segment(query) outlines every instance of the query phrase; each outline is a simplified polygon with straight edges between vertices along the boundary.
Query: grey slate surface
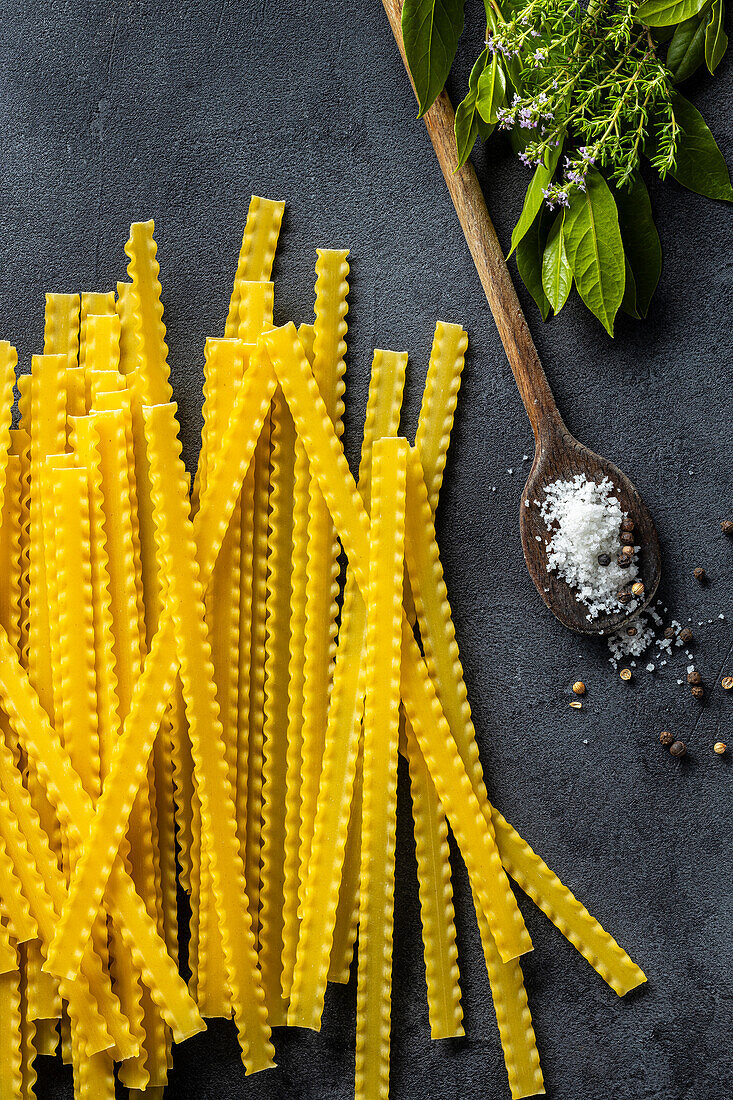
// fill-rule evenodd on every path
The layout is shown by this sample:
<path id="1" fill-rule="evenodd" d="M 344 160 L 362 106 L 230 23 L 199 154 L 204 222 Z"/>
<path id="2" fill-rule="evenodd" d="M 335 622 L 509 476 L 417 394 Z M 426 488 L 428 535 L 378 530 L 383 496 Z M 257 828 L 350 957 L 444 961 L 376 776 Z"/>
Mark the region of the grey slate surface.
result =
<path id="1" fill-rule="evenodd" d="M 0 334 L 17 343 L 23 365 L 41 346 L 44 290 L 107 289 L 124 276 L 123 246 L 131 219 L 155 217 L 174 380 L 188 462 L 195 462 L 204 336 L 221 332 L 250 192 L 286 198 L 288 207 L 277 265 L 277 319 L 305 320 L 311 314 L 315 246 L 351 248 L 347 448 L 352 464 L 358 452 L 372 346 L 405 348 L 411 353 L 404 422 L 413 432 L 435 318 L 462 322 L 470 331 L 470 346 L 440 512 L 440 540 L 490 796 L 648 973 L 648 985 L 620 1002 L 532 904 L 520 899 L 536 948 L 523 965 L 549 1096 L 555 1100 L 724 1100 L 733 1093 L 731 957 L 731 766 L 710 751 L 716 738 L 733 740 L 733 703 L 717 687 L 701 709 L 677 683 L 686 661 L 623 684 L 609 667 L 603 645 L 568 635 L 542 606 L 523 566 L 516 515 L 532 436 L 379 2 L 195 2 L 1 3 L 0 53 L 2 118 L 0 220 Z M 648 322 L 620 321 L 615 342 L 575 302 L 545 327 L 520 287 L 541 355 L 571 431 L 631 474 L 657 520 L 664 553 L 663 600 L 678 617 L 694 620 L 699 668 L 710 686 L 733 669 L 733 544 L 719 534 L 719 518 L 732 515 L 731 211 L 670 185 L 651 184 L 665 255 L 663 279 Z M 403 781 L 399 822 L 392 1087 L 394 1100 L 468 1100 L 509 1096 L 465 875 L 454 871 L 467 1039 L 433 1044 L 428 1033 L 412 836 Z M 245 1080 L 231 1027 L 220 1024 L 178 1050 L 168 1095 L 172 1098 L 345 1098 L 352 1094 L 354 986 L 330 992 L 322 1034 L 278 1035 L 279 1069 Z M 475 155 L 502 242 L 507 245 L 527 178 L 501 142 Z M 697 81 L 692 92 L 733 164 L 729 60 L 716 78 Z M 482 34 L 480 4 L 472 0 L 455 89 L 461 91 Z M 71 1096 L 69 1070 L 41 1060 L 39 1100 Z M 656 743 L 665 726 L 689 741 L 688 759 L 675 763 Z M 580 676 L 590 688 L 582 713 L 568 709 L 568 685 Z M 690 575 L 700 562 L 712 580 L 702 589 Z"/>

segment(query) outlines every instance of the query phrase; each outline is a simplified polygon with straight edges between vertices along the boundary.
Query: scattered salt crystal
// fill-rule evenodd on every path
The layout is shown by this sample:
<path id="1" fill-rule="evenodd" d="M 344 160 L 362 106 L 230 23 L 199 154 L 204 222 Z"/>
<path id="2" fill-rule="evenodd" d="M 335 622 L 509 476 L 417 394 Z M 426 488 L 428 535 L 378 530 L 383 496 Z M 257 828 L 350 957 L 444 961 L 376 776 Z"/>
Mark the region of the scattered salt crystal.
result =
<path id="1" fill-rule="evenodd" d="M 639 574 L 636 564 L 622 570 L 616 560 L 620 547 L 619 533 L 624 515 L 610 480 L 605 477 L 599 484 L 581 475 L 576 475 L 570 480 L 557 480 L 546 487 L 541 514 L 551 534 L 547 549 L 548 570 L 557 572 L 576 592 L 578 599 L 588 607 L 588 618 L 592 619 L 605 612 L 615 612 L 623 607 L 618 598 L 618 592 Z M 611 558 L 610 564 L 602 566 L 597 557 L 604 554 Z"/>
<path id="2" fill-rule="evenodd" d="M 689 664 L 687 667 L 687 673 L 690 673 L 696 670 L 694 664 Z"/>
<path id="3" fill-rule="evenodd" d="M 677 684 L 680 685 L 682 685 L 683 681 L 682 679 L 678 678 L 677 680 Z"/>
<path id="4" fill-rule="evenodd" d="M 525 454 L 524 453 L 522 460 L 526 462 L 527 461 L 529 461 L 529 455 Z"/>
<path id="5" fill-rule="evenodd" d="M 589 744 L 589 740 L 587 739 L 583 739 L 583 743 L 584 745 L 588 745 Z"/>
<path id="6" fill-rule="evenodd" d="M 723 620 L 725 619 L 725 615 L 722 613 L 721 612 L 718 616 L 719 620 Z"/>
<path id="7" fill-rule="evenodd" d="M 529 508 L 530 504 L 530 503 L 529 499 L 525 499 L 524 503 L 525 507 Z"/>
<path id="8" fill-rule="evenodd" d="M 649 662 L 645 667 L 648 672 L 652 672 L 655 671 L 656 666 L 653 662 Z"/>
<path id="9" fill-rule="evenodd" d="M 508 468 L 507 473 L 509 474 L 513 474 L 513 468 Z"/>

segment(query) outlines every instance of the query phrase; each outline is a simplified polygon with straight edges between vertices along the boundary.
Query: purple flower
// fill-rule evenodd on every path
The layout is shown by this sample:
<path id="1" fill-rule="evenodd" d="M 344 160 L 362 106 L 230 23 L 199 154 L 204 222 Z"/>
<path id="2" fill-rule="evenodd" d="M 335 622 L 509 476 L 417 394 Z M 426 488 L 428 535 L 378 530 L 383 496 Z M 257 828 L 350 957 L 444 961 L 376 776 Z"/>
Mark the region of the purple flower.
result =
<path id="1" fill-rule="evenodd" d="M 556 192 L 556 198 L 559 204 L 565 207 L 569 207 L 569 198 L 567 192 L 561 190 Z"/>

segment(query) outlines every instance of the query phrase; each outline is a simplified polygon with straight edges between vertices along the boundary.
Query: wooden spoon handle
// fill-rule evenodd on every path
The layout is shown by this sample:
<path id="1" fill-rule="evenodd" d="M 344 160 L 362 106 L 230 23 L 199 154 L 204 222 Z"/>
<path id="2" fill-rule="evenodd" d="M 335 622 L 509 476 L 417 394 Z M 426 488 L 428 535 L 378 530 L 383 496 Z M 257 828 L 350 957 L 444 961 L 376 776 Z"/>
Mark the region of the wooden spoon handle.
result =
<path id="1" fill-rule="evenodd" d="M 546 438 L 553 429 L 566 432 L 520 305 L 473 166 L 468 162 L 459 170 L 454 133 L 454 111 L 447 93 L 443 91 L 423 117 L 502 341 L 537 442 Z M 406 68 L 409 74 L 401 28 L 402 0 L 383 0 L 383 4 Z"/>

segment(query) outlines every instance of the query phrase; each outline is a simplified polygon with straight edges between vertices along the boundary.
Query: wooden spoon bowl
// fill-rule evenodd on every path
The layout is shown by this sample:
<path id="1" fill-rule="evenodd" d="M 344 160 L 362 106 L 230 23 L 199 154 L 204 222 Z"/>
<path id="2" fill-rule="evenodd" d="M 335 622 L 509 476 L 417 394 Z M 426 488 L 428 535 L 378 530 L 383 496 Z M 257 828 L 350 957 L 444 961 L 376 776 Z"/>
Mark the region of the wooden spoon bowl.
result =
<path id="1" fill-rule="evenodd" d="M 606 634 L 622 626 L 651 602 L 657 590 L 661 573 L 660 547 L 656 530 L 648 509 L 632 482 L 615 464 L 595 453 L 574 439 L 560 421 L 553 431 L 544 433 L 537 446 L 533 464 L 524 487 L 520 509 L 520 531 L 527 568 L 543 601 L 563 625 L 579 633 L 589 635 Z M 636 559 L 638 574 L 635 580 L 644 583 L 644 595 L 635 600 L 634 612 L 624 609 L 614 614 L 602 614 L 590 619 L 587 606 L 578 600 L 574 590 L 555 572 L 547 571 L 547 544 L 550 534 L 540 513 L 540 505 L 544 502 L 546 486 L 557 480 L 571 480 L 576 474 L 599 484 L 605 477 L 611 482 L 622 511 L 633 520 L 635 543 L 641 547 Z"/>

